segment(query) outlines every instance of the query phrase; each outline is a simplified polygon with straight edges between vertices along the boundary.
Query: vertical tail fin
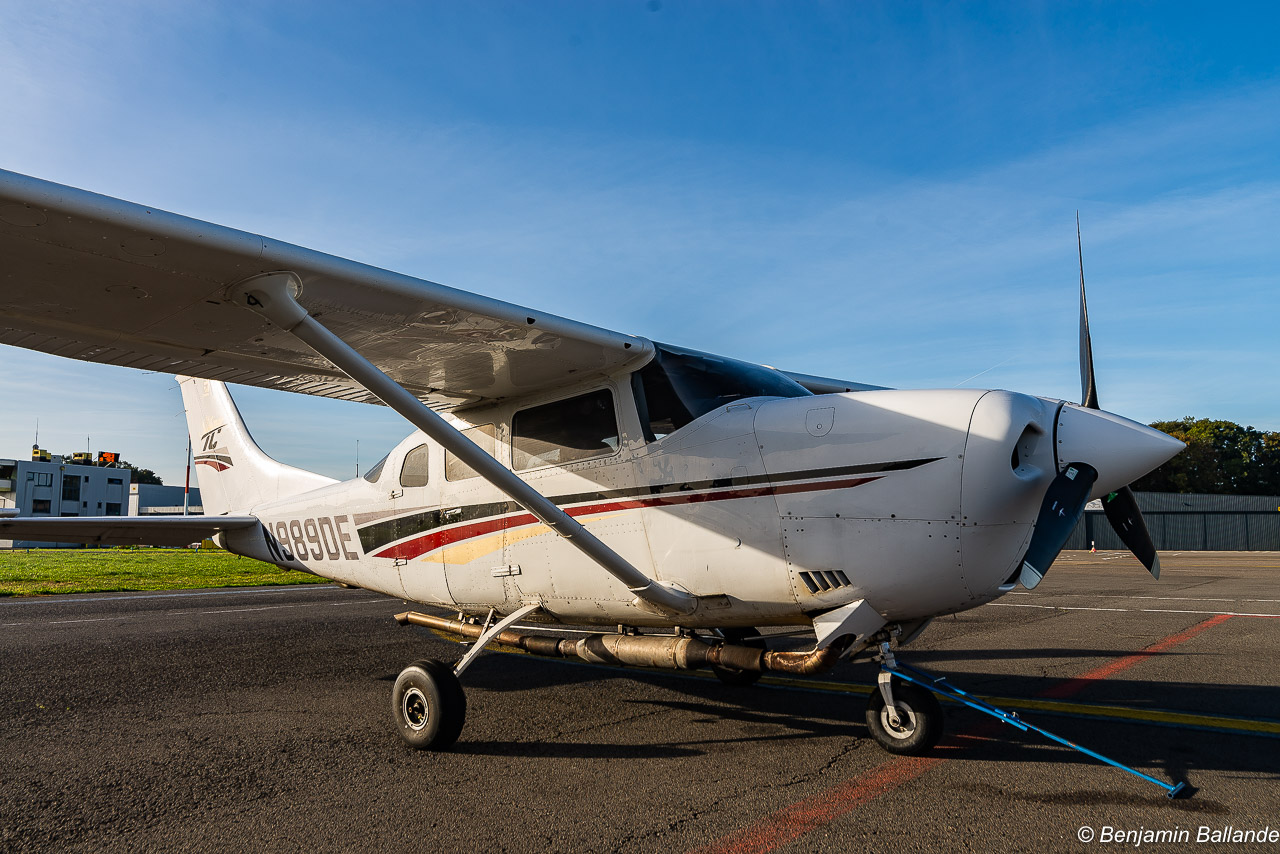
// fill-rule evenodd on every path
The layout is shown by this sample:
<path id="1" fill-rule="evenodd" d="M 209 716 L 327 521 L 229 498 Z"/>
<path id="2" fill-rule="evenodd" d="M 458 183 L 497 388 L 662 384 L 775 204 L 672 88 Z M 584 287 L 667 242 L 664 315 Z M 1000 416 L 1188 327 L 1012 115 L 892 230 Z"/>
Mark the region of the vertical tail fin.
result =
<path id="1" fill-rule="evenodd" d="M 213 515 L 247 511 L 260 504 L 318 488 L 336 482 L 330 478 L 280 463 L 266 455 L 252 439 L 224 383 L 218 381 L 178 376 L 193 447 L 194 459 L 204 514 Z"/>

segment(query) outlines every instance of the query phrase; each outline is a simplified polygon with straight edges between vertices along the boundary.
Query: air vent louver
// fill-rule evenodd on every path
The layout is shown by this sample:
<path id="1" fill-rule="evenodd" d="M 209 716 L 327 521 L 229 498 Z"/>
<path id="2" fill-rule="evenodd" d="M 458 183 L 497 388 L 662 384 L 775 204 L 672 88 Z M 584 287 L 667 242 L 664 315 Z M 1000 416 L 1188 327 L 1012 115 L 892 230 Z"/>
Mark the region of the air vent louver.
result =
<path id="1" fill-rule="evenodd" d="M 797 574 L 812 594 L 849 586 L 851 583 L 846 574 L 840 570 L 834 571 L 802 571 Z"/>

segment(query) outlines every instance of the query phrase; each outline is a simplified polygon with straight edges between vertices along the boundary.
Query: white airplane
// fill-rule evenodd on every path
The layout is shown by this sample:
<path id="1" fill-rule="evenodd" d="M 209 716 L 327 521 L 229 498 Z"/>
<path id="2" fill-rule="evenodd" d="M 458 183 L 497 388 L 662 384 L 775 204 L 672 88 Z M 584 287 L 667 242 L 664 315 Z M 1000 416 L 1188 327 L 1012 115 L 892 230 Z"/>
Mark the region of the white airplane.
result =
<path id="1" fill-rule="evenodd" d="M 1098 408 L 1081 273 L 1081 365 L 1084 405 L 1000 390 L 895 390 L 769 368 L 625 335 L 246 233 L 0 170 L 0 342 L 83 360 L 179 373 L 205 516 L 159 518 L 4 518 L 0 536 L 70 542 L 177 545 L 212 536 L 229 551 L 382 593 L 459 612 L 456 619 L 410 612 L 396 618 L 475 640 L 461 662 L 417 661 L 400 673 L 391 697 L 396 730 L 413 747 L 442 749 L 456 741 L 464 725 L 465 699 L 458 677 L 490 642 L 591 662 L 682 669 L 709 667 L 728 683 L 749 684 L 764 671 L 815 674 L 858 651 L 878 648 L 884 667 L 865 714 L 873 737 L 891 753 L 920 754 L 937 742 L 943 723 L 938 701 L 897 665 L 892 648 L 913 640 L 935 616 L 972 609 L 1043 578 L 1090 499 L 1100 497 L 1121 537 L 1157 578 L 1159 563 L 1128 484 L 1178 453 L 1182 442 Z M 417 429 L 360 479 L 340 482 L 272 460 L 253 442 L 228 393 L 226 382 L 389 405 Z M 769 650 L 759 632 L 764 626 L 813 630 L 811 651 Z M 516 625 L 521 622 L 600 627 L 573 639 Z"/>

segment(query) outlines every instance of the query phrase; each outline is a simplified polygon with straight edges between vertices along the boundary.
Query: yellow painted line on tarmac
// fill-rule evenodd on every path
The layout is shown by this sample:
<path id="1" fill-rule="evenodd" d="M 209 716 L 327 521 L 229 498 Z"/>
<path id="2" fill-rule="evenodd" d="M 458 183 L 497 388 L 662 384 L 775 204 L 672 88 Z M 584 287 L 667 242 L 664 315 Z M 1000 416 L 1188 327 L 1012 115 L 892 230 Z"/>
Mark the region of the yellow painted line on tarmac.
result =
<path id="1" fill-rule="evenodd" d="M 1065 702 L 1061 701 L 995 697 L 982 697 L 991 704 L 1018 710 L 1040 711 L 1089 718 L 1126 720 L 1148 722 L 1177 727 L 1259 734 L 1280 737 L 1280 721 L 1229 717 L 1160 710 L 1142 709 L 1130 707 Z"/>
<path id="2" fill-rule="evenodd" d="M 1280 737 L 1280 721 L 1273 720 L 1240 718 L 1162 710 L 1050 700 L 974 695 L 978 699 L 1000 708 L 1013 711 L 1033 711 L 1093 719 L 1106 719 L 1153 723 L 1167 726 L 1263 735 Z M 868 695 L 877 688 L 871 685 L 815 680 L 807 680 L 765 676 L 759 683 L 780 687 L 829 692 Z"/>

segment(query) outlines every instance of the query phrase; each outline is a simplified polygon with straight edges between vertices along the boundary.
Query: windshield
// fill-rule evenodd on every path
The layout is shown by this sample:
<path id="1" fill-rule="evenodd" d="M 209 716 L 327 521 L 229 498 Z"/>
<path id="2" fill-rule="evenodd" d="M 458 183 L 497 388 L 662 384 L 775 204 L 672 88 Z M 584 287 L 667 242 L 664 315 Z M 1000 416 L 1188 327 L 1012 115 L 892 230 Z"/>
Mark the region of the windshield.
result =
<path id="1" fill-rule="evenodd" d="M 381 459 L 364 474 L 364 479 L 372 483 L 376 483 L 379 479 L 390 454 L 389 453 Z"/>
<path id="2" fill-rule="evenodd" d="M 812 396 L 809 391 L 780 372 L 770 368 L 656 343 L 655 359 L 631 376 L 640 418 L 648 441 L 654 441 L 677 430 L 704 414 L 736 400 L 752 397 L 791 397 Z"/>

